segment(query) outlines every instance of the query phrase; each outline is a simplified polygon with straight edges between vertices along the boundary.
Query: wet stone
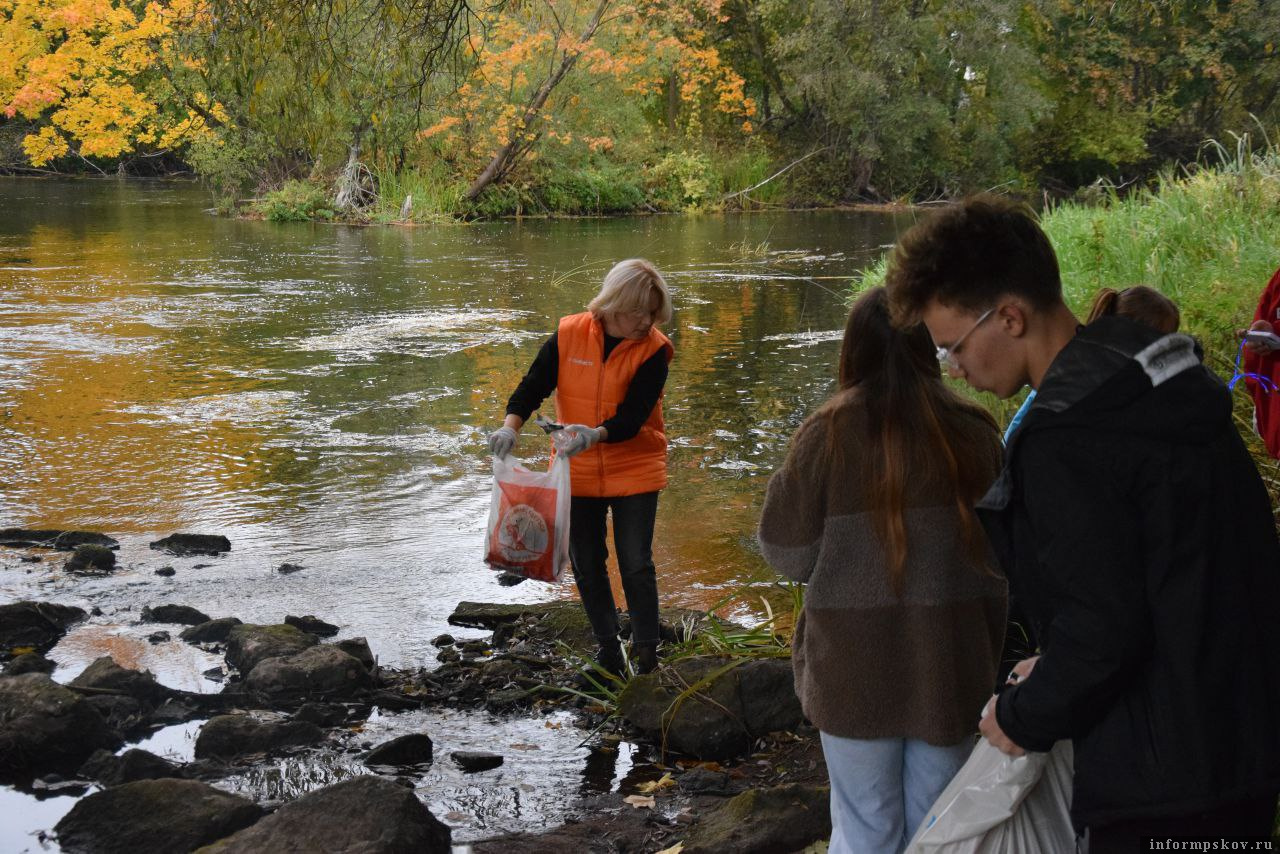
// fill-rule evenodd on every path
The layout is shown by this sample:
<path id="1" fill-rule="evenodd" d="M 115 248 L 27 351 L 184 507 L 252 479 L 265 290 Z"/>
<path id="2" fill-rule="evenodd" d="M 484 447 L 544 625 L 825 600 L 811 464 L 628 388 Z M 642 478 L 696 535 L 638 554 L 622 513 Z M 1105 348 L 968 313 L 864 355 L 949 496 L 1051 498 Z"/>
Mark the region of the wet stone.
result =
<path id="1" fill-rule="evenodd" d="M 51 649 L 63 636 L 71 625 L 86 618 L 85 611 L 77 607 L 29 601 L 0 605 L 0 660 L 33 651 L 43 653 Z"/>
<path id="2" fill-rule="evenodd" d="M 33 555 L 27 556 L 25 555 L 20 557 L 20 561 L 24 563 L 42 563 L 42 558 L 38 556 Z"/>
<path id="3" fill-rule="evenodd" d="M 222 715 L 209 719 L 201 729 L 195 744 L 195 757 L 200 758 L 217 758 L 228 759 L 252 753 L 268 753 L 291 747 L 311 745 L 323 740 L 324 732 L 311 722 L 288 719 L 281 715 L 265 712 L 254 712 L 244 714 Z"/>
<path id="4" fill-rule="evenodd" d="M 147 639 L 152 644 L 157 644 L 167 642 L 171 640 L 170 632 L 166 631 L 159 631 L 148 635 Z"/>
<path id="5" fill-rule="evenodd" d="M 141 780 L 171 778 L 180 776 L 180 768 L 172 762 L 142 749 L 133 748 L 117 756 L 108 751 L 102 750 L 96 751 L 77 773 L 82 778 L 94 780 L 106 787 Z"/>
<path id="6" fill-rule="evenodd" d="M 83 544 L 75 547 L 73 554 L 64 565 L 65 571 L 81 574 L 101 574 L 108 573 L 114 570 L 116 566 L 116 556 L 113 550 L 106 547 L 92 544 Z"/>
<path id="7" fill-rule="evenodd" d="M 728 773 L 711 771 L 703 768 L 694 768 L 687 771 L 676 780 L 681 791 L 687 794 L 725 794 L 729 791 L 730 779 Z"/>
<path id="8" fill-rule="evenodd" d="M 349 712 L 345 705 L 338 703 L 330 703 L 310 702 L 302 705 L 293 715 L 293 719 L 311 722 L 321 727 L 335 727 L 345 723 Z"/>
<path id="9" fill-rule="evenodd" d="M 171 566 L 167 566 L 159 568 L 154 571 L 155 575 L 163 577 L 173 577 L 176 573 L 175 569 Z"/>
<path id="10" fill-rule="evenodd" d="M 5 676 L 15 676 L 27 673 L 52 673 L 57 664 L 38 653 L 33 652 L 17 656 L 6 664 L 3 671 Z"/>
<path id="11" fill-rule="evenodd" d="M 109 730 L 105 721 L 85 699 L 70 689 L 56 683 L 43 673 L 29 673 L 0 680 L 0 778 L 8 778 L 21 772 L 42 772 L 65 766 L 76 767 L 97 749 L 114 747 L 118 740 Z"/>
<path id="12" fill-rule="evenodd" d="M 503 764 L 504 759 L 501 755 L 482 751 L 453 751 L 450 755 L 454 762 L 466 772 L 477 772 L 497 768 Z"/>
<path id="13" fill-rule="evenodd" d="M 143 607 L 140 618 L 143 623 L 169 623 L 193 626 L 209 622 L 210 617 L 197 609 L 192 607 L 178 604 L 165 604 L 152 607 Z"/>
<path id="14" fill-rule="evenodd" d="M 437 656 L 437 660 L 443 663 L 451 663 L 460 661 L 461 655 L 456 648 L 448 647 L 440 651 Z"/>
<path id="15" fill-rule="evenodd" d="M 81 531 L 69 531 L 57 529 L 34 529 L 6 528 L 0 530 L 0 545 L 18 547 L 40 547 L 72 552 L 78 545 L 90 544 L 111 548 L 118 548 L 118 542 L 112 538 L 101 533 Z"/>
<path id="16" fill-rule="evenodd" d="M 302 571 L 305 567 L 297 564 L 287 563 L 283 563 L 277 568 L 277 572 L 281 574 L 291 574 Z"/>
<path id="17" fill-rule="evenodd" d="M 368 670 L 372 670 L 376 665 L 376 661 L 366 639 L 362 636 L 335 641 L 332 645 L 355 658 Z"/>
<path id="18" fill-rule="evenodd" d="M 451 646 L 455 644 L 455 639 L 452 635 L 446 634 L 440 634 L 430 642 L 438 648 L 441 648 Z"/>
<path id="19" fill-rule="evenodd" d="M 291 626 L 282 624 L 270 625 L 242 624 L 232 627 L 227 636 L 226 660 L 243 674 L 248 674 L 260 663 L 267 659 L 292 655 L 317 644 L 316 637 Z"/>
<path id="20" fill-rule="evenodd" d="M 133 698 L 144 704 L 156 704 L 172 694 L 172 690 L 158 683 L 153 674 L 149 670 L 139 671 L 121 667 L 109 656 L 102 656 L 91 663 L 83 672 L 70 682 L 71 687 L 88 689 L 94 691 L 111 692 Z"/>
<path id="21" fill-rule="evenodd" d="M 180 632 L 180 638 L 189 643 L 220 643 L 226 641 L 232 629 L 236 626 L 243 625 L 242 621 L 235 617 L 217 618 L 191 627 Z"/>
<path id="22" fill-rule="evenodd" d="M 376 747 L 362 759 L 365 765 L 408 766 L 431 762 L 433 758 L 433 743 L 429 736 L 424 733 L 413 733 L 395 738 Z"/>
<path id="23" fill-rule="evenodd" d="M 197 555 L 214 556 L 230 551 L 231 545 L 226 536 L 188 533 L 177 533 L 150 543 L 150 549 L 163 551 L 176 556 L 186 556 Z"/>
<path id="24" fill-rule="evenodd" d="M 373 688 L 374 678 L 358 660 L 332 645 L 312 646 L 294 655 L 267 658 L 254 666 L 245 679 L 244 686 L 247 691 L 278 704 L 286 705 L 309 699 L 352 699 Z"/>
<path id="25" fill-rule="evenodd" d="M 205 783 L 190 780 L 162 779 L 130 782 L 98 791 L 80 800 L 56 826 L 59 844 L 65 851 L 86 854 L 102 854 L 122 852 L 165 852 L 192 851 L 251 825 L 263 815 L 262 809 L 247 799 L 218 790 Z"/>
<path id="26" fill-rule="evenodd" d="M 277 851 L 303 851 L 362 852 L 366 854 L 397 854 L 402 851 L 417 854 L 448 854 L 452 849 L 450 828 L 436 819 L 409 787 L 371 775 L 362 775 L 307 794 L 283 806 L 251 827 L 210 846 L 201 854 L 254 854 Z"/>
<path id="27" fill-rule="evenodd" d="M 302 631 L 321 637 L 329 637 L 337 634 L 339 630 L 338 626 L 328 623 L 313 615 L 297 616 L 289 615 L 284 618 L 284 623 L 295 627 Z"/>

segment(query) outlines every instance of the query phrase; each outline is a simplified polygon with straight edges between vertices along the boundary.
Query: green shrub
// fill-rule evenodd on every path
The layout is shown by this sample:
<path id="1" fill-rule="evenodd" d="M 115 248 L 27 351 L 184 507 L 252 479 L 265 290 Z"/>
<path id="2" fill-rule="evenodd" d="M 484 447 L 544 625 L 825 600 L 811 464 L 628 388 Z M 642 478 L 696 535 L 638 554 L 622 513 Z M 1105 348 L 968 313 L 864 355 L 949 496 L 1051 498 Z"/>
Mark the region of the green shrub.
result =
<path id="1" fill-rule="evenodd" d="M 708 155 L 701 152 L 678 151 L 667 154 L 648 171 L 647 182 L 651 201 L 658 207 L 665 210 L 679 210 L 702 208 L 720 196 L 716 191 L 720 183 Z"/>
<path id="2" fill-rule="evenodd" d="M 224 129 L 216 134 L 199 138 L 187 148 L 184 158 L 211 190 L 216 208 L 223 214 L 234 213 L 244 192 L 255 183 L 262 168 L 269 158 L 269 146 L 256 136 L 238 134 L 233 130 Z"/>
<path id="3" fill-rule="evenodd" d="M 266 219 L 275 222 L 291 222 L 315 220 L 332 220 L 336 214 L 330 207 L 331 202 L 325 189 L 309 181 L 289 180 L 279 189 L 269 193 L 258 204 L 258 208 Z"/>

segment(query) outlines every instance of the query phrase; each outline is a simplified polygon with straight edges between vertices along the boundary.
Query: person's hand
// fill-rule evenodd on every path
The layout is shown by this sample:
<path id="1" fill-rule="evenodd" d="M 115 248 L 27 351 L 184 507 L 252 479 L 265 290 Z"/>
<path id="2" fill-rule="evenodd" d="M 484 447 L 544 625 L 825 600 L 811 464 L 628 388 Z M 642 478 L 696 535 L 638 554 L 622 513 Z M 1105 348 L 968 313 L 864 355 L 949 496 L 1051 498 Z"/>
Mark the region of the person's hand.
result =
<path id="1" fill-rule="evenodd" d="M 560 452 L 570 458 L 588 449 L 598 443 L 603 438 L 604 432 L 601 428 L 593 428 L 580 424 L 571 424 L 564 427 L 564 432 L 569 438 L 559 448 Z"/>
<path id="2" fill-rule="evenodd" d="M 1017 684 L 1027 678 L 1031 673 L 1039 659 L 1038 655 L 1023 660 L 1017 663 L 1012 669 L 1007 681 L 1011 684 Z"/>
<path id="3" fill-rule="evenodd" d="M 1267 355 L 1273 352 L 1280 352 L 1280 349 L 1264 341 L 1245 341 L 1245 348 L 1256 355 Z M 1237 334 L 1243 338 L 1248 331 L 1254 331 L 1275 332 L 1273 325 L 1265 320 L 1257 320 L 1246 330 L 1238 330 Z"/>
<path id="4" fill-rule="evenodd" d="M 995 710 L 997 697 L 993 695 L 988 702 L 981 715 L 979 725 L 980 733 L 996 748 L 1007 755 L 1014 757 L 1022 756 L 1027 752 L 1014 742 L 1006 735 L 997 722 Z"/>
<path id="5" fill-rule="evenodd" d="M 501 458 L 507 456 L 514 448 L 517 443 L 518 437 L 516 431 L 505 425 L 487 436 L 487 442 L 489 450 L 493 456 Z"/>

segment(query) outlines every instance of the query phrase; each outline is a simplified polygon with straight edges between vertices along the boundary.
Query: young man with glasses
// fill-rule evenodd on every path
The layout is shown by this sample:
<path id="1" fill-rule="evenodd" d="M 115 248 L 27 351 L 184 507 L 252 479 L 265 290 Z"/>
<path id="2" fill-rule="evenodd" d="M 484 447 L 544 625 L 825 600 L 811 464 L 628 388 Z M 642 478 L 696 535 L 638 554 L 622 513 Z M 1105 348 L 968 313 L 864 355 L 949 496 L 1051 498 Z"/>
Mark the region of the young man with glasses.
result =
<path id="1" fill-rule="evenodd" d="M 1093 853 L 1138 850 L 1143 837 L 1270 835 L 1280 783 L 1280 637 L 1273 609 L 1280 600 L 1280 547 L 1268 494 L 1233 423 L 1229 390 L 1198 360 L 1192 339 L 1111 316 L 1082 328 L 1063 300 L 1056 256 L 1029 208 L 988 194 L 950 206 L 906 233 L 893 253 L 886 285 L 897 323 L 926 325 L 951 376 L 1007 399 L 1029 384 L 1038 395 L 1008 446 L 1002 475 L 978 506 L 1019 612 L 1041 653 L 1015 667 L 1014 674 L 985 708 L 979 729 L 990 742 L 1011 755 L 1047 750 L 1060 739 L 1072 739 L 1076 755 L 1072 818 Z"/>

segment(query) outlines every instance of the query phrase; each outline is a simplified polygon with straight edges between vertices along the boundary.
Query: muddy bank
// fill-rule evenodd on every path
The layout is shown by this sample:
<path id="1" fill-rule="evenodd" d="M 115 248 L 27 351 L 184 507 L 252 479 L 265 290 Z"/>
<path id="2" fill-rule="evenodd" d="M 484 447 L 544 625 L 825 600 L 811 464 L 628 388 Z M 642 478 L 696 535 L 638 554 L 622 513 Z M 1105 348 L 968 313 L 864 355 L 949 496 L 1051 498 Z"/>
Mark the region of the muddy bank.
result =
<path id="1" fill-rule="evenodd" d="M 449 826 L 411 794 L 431 763 L 449 763 L 461 773 L 501 773 L 505 749 L 443 743 L 429 731 L 409 732 L 377 743 L 361 736 L 373 716 L 402 718 L 433 709 L 485 710 L 498 718 L 546 719 L 547 727 L 575 726 L 591 752 L 588 762 L 609 762 L 620 751 L 643 754 L 644 771 L 610 791 L 581 797 L 566 791 L 568 821 L 553 829 L 469 840 L 474 851 L 657 851 L 682 843 L 685 851 L 796 851 L 829 834 L 821 750 L 794 702 L 788 661 L 696 656 L 668 658 L 655 673 L 614 682 L 596 671 L 581 675 L 594 642 L 577 602 L 522 606 L 463 602 L 450 615 L 451 624 L 488 631 L 482 639 L 435 638 L 442 664 L 434 670 L 383 668 L 362 639 L 324 642 L 325 620 L 306 614 L 275 625 L 255 625 L 178 608 L 149 610 L 146 618 L 185 619 L 193 625 L 169 624 L 182 638 L 224 658 L 222 691 L 203 695 L 166 688 L 150 676 L 103 657 L 64 687 L 27 661 L 38 652 L 9 644 L 0 651 L 6 661 L 0 686 L 0 773 L 7 784 L 26 790 L 86 792 L 56 828 L 58 842 L 68 851 L 176 850 L 159 841 L 180 811 L 186 850 L 213 843 L 218 851 L 261 850 L 312 826 L 341 849 L 371 843 L 375 829 L 347 819 L 330 828 L 318 816 L 395 815 L 396 845 L 367 850 L 449 850 Z M 228 782 L 302 752 L 335 756 L 352 778 L 290 797 L 257 800 L 227 793 Z M 192 760 L 178 763 L 127 746 L 157 729 L 183 722 L 199 722 Z M 0 608 L 0 635 L 49 614 L 49 633 L 74 625 L 74 615 L 32 601 Z M 663 612 L 665 649 L 683 651 L 711 617 L 694 612 Z"/>

